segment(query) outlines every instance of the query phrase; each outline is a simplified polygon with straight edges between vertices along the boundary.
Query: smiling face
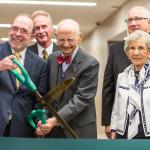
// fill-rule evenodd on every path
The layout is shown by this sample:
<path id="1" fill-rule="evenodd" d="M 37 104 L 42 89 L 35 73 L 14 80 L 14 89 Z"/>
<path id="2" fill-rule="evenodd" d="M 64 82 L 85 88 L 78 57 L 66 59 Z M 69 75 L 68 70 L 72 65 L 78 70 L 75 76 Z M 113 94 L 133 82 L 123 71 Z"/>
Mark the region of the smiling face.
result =
<path id="1" fill-rule="evenodd" d="M 38 15 L 33 19 L 34 23 L 35 37 L 37 41 L 42 47 L 46 48 L 51 44 L 51 40 L 53 32 L 53 28 L 51 20 L 46 16 L 44 15 Z"/>
<path id="2" fill-rule="evenodd" d="M 147 46 L 144 40 L 143 39 L 139 39 L 139 40 L 132 41 L 129 45 L 127 52 L 127 54 L 132 63 L 135 67 L 136 70 L 140 70 L 146 62 L 149 57 L 150 53 L 150 51 Z"/>
<path id="3" fill-rule="evenodd" d="M 81 40 L 80 36 L 80 34 L 81 36 L 80 31 L 78 23 L 73 20 L 69 19 L 68 19 L 61 21 L 58 25 L 58 27 L 56 31 L 56 36 L 58 45 L 61 49 L 64 55 L 67 56 L 73 54 L 73 53 L 79 44 Z"/>
<path id="4" fill-rule="evenodd" d="M 128 26 L 128 32 L 131 33 L 137 30 L 141 30 L 147 32 L 149 32 L 150 30 L 150 18 L 149 20 L 150 15 L 148 11 L 148 10 L 145 9 L 145 8 L 138 6 L 133 8 L 129 11 L 128 16 L 128 20 L 127 18 L 128 22 L 127 24 Z"/>
<path id="5" fill-rule="evenodd" d="M 11 28 L 10 28 L 8 33 L 9 37 L 9 42 L 12 48 L 16 51 L 21 51 L 25 49 L 28 45 L 29 43 L 32 39 L 33 22 L 32 22 L 31 18 L 30 18 L 27 16 L 18 16 L 14 21 L 11 26 Z"/>
<path id="6" fill-rule="evenodd" d="M 63 30 L 58 32 L 57 33 L 57 39 L 58 45 L 61 49 L 63 53 L 63 54 L 67 56 L 67 55 L 71 55 L 74 51 L 78 45 L 79 41 L 79 36 L 77 36 L 75 32 L 67 30 Z"/>

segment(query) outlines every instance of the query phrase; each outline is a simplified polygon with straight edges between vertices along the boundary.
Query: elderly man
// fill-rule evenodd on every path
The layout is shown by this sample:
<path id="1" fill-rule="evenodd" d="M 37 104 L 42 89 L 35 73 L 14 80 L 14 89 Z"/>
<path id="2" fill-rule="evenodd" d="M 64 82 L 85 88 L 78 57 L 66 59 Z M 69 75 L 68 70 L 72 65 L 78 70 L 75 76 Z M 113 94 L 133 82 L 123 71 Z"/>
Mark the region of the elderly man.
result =
<path id="1" fill-rule="evenodd" d="M 51 54 L 48 59 L 49 77 L 49 87 L 50 89 L 57 85 L 61 81 L 62 81 L 71 77 L 75 77 L 75 83 L 66 91 L 62 95 L 58 100 L 54 102 L 54 106 L 58 113 L 70 126 L 75 132 L 79 138 L 97 138 L 96 123 L 96 116 L 94 99 L 96 94 L 97 89 L 98 79 L 99 64 L 97 60 L 88 54 L 79 47 L 79 43 L 81 42 L 81 36 L 79 24 L 75 21 L 71 19 L 66 19 L 59 22 L 56 31 L 56 36 L 58 44 L 61 49 L 61 51 Z M 47 126 L 43 126 L 39 121 L 38 126 L 38 131 L 37 133 L 42 135 L 49 132 L 57 123 L 57 119 L 54 117 L 47 119 Z M 64 128 L 66 137 L 71 137 L 65 129 Z M 45 132 L 45 127 L 49 127 L 49 131 Z"/>
<path id="2" fill-rule="evenodd" d="M 34 24 L 34 32 L 35 38 L 37 41 L 37 43 L 36 43 L 29 48 L 33 51 L 33 52 L 37 54 L 41 57 L 46 60 L 48 57 L 48 55 L 55 51 L 56 51 L 60 50 L 56 44 L 52 42 L 53 27 L 53 25 L 51 17 L 47 12 L 40 10 L 36 10 L 38 11 L 33 12 L 32 17 Z"/>
<path id="3" fill-rule="evenodd" d="M 118 75 L 118 73 L 122 72 L 125 68 L 131 64 L 130 60 L 129 60 L 124 52 L 124 41 L 122 41 L 118 43 L 111 46 L 109 52 L 109 54 L 106 67 L 105 70 L 103 85 L 102 98 L 102 125 L 106 126 L 105 127 L 105 132 L 108 138 L 112 137 L 111 136 L 110 124 L 111 114 L 114 102 L 115 94 L 116 83 Z M 144 7 L 140 6 L 135 6 L 130 9 L 128 13 L 128 17 L 126 20 L 127 25 L 129 34 L 137 30 L 141 30 L 146 32 L 150 32 L 150 14 L 149 10 Z"/>
<path id="4" fill-rule="evenodd" d="M 3 43 L 0 46 L 0 103 L 0 136 L 24 137 L 34 137 L 34 130 L 30 126 L 27 121 L 27 117 L 30 112 L 38 106 L 36 99 L 33 93 L 32 93 L 23 85 L 19 84 L 15 77 L 11 74 L 9 70 L 16 69 L 16 65 L 12 63 L 12 59 L 15 58 L 25 67 L 35 85 L 37 86 L 40 93 L 44 95 L 47 90 L 46 86 L 47 80 L 46 82 L 47 76 L 46 65 L 44 61 L 34 53 L 27 49 L 28 43 L 32 40 L 33 24 L 32 20 L 30 16 L 26 14 L 20 14 L 14 19 L 8 32 L 9 42 Z"/>

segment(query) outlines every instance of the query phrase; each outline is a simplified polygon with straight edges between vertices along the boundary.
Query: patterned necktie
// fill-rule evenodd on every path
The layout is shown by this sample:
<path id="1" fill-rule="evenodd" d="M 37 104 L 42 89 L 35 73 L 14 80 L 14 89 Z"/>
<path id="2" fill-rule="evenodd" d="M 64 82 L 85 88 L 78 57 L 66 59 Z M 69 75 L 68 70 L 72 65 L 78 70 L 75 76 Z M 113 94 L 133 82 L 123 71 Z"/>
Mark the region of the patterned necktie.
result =
<path id="1" fill-rule="evenodd" d="M 61 55 L 60 54 L 57 58 L 57 63 L 59 64 L 63 64 L 61 63 L 66 62 L 66 64 L 70 64 L 71 62 L 71 60 L 72 56 L 70 55 L 65 57 Z"/>
<path id="2" fill-rule="evenodd" d="M 43 57 L 44 58 L 42 59 L 47 60 L 48 56 L 48 54 L 46 50 L 45 49 L 42 51 Z"/>
<path id="3" fill-rule="evenodd" d="M 15 52 L 14 54 L 17 58 L 17 59 L 20 63 L 19 59 L 20 61 L 21 56 L 20 52 Z M 18 90 L 20 83 L 16 78 L 16 87 Z M 19 74 L 21 74 L 22 73 L 19 67 L 16 68 L 16 69 Z"/>

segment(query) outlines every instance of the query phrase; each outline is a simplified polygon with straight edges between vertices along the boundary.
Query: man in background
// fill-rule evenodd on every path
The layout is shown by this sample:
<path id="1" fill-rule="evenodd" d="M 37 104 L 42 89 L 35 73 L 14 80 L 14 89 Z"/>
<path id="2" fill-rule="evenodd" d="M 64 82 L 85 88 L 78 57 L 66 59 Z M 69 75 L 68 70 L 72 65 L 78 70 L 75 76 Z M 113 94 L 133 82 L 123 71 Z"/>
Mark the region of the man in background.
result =
<path id="1" fill-rule="evenodd" d="M 111 119 L 111 115 L 114 102 L 116 85 L 117 78 L 119 73 L 123 72 L 125 68 L 131 64 L 124 51 L 124 41 L 123 41 L 111 46 L 109 50 L 109 54 L 105 70 L 104 77 L 102 95 L 102 125 L 105 126 L 105 132 L 108 138 L 112 137 L 111 136 L 110 123 Z M 127 25 L 129 34 L 137 30 L 141 30 L 146 32 L 150 32 L 150 13 L 148 9 L 144 7 L 140 6 L 136 6 L 132 8 L 131 8 L 128 13 L 128 17 L 126 20 Z"/>
<path id="2" fill-rule="evenodd" d="M 35 45 L 30 46 L 30 48 L 33 52 L 37 54 L 41 57 L 46 60 L 48 57 L 48 55 L 55 51 L 58 51 L 59 49 L 57 45 L 52 41 L 53 27 L 53 25 L 51 17 L 47 12 L 40 10 L 36 10 L 38 11 L 33 12 L 32 17 L 34 24 L 34 32 L 35 38 L 37 42 L 37 43 L 33 44 Z"/>

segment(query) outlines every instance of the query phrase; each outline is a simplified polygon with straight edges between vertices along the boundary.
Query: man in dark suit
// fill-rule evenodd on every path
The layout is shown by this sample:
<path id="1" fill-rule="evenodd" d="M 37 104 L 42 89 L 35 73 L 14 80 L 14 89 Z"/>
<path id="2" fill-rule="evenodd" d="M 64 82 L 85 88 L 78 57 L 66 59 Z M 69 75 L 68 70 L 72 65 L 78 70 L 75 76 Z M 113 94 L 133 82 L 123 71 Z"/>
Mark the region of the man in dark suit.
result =
<path id="1" fill-rule="evenodd" d="M 41 57 L 45 59 L 47 59 L 48 55 L 55 51 L 58 51 L 59 49 L 59 47 L 53 42 L 52 41 L 53 27 L 51 16 L 46 12 L 41 10 L 37 10 L 39 11 L 35 11 L 32 15 L 33 20 L 34 24 L 34 32 L 35 38 L 37 42 L 37 43 L 33 44 L 35 45 L 30 46 L 30 48 L 33 52 L 37 54 Z"/>
<path id="2" fill-rule="evenodd" d="M 56 86 L 60 81 L 73 77 L 75 78 L 75 83 L 66 91 L 62 95 L 58 100 L 54 102 L 54 106 L 58 113 L 70 126 L 75 132 L 79 138 L 97 138 L 96 123 L 96 119 L 95 104 L 94 99 L 96 94 L 98 82 L 98 78 L 99 64 L 96 59 L 89 55 L 78 46 L 81 40 L 81 37 L 79 25 L 76 21 L 69 19 L 65 19 L 60 22 L 56 30 L 56 36 L 58 44 L 62 51 L 59 51 L 51 54 L 48 59 L 49 79 L 49 87 L 50 89 Z M 49 133 L 55 124 L 56 126 L 57 119 L 54 117 L 47 119 L 47 127 L 49 127 Z M 38 124 L 39 133 L 43 134 L 44 130 L 41 124 Z M 65 131 L 66 137 L 71 137 L 66 130 Z M 51 122 L 52 119 L 56 121 L 53 125 Z"/>
<path id="3" fill-rule="evenodd" d="M 27 121 L 27 117 L 32 110 L 38 107 L 38 103 L 36 99 L 34 94 L 28 90 L 25 86 L 21 84 L 17 84 L 15 76 L 11 74 L 9 70 L 18 69 L 16 65 L 12 63 L 11 59 L 17 58 L 14 54 L 19 54 L 18 60 L 25 68 L 29 74 L 32 80 L 35 84 L 37 86 L 38 90 L 41 94 L 45 94 L 47 90 L 46 81 L 47 83 L 47 71 L 45 61 L 26 48 L 28 44 L 32 38 L 33 27 L 33 23 L 31 17 L 26 14 L 21 14 L 16 17 L 13 21 L 8 33 L 9 38 L 9 42 L 3 43 L 0 46 L 0 103 L 0 136 L 23 137 L 34 137 L 34 131 Z"/>
<path id="4" fill-rule="evenodd" d="M 114 102 L 116 85 L 117 78 L 119 73 L 120 73 L 131 63 L 128 59 L 124 51 L 124 41 L 122 41 L 110 47 L 109 54 L 105 70 L 104 77 L 103 85 L 102 98 L 102 125 L 106 126 L 105 127 L 105 132 L 108 138 L 112 137 L 111 136 L 110 123 L 111 119 L 111 115 Z M 126 20 L 128 27 L 128 32 L 129 34 L 137 30 L 142 30 L 146 32 L 150 32 L 150 15 L 149 10 L 141 6 L 136 6 L 132 8 L 131 8 L 128 13 L 128 19 Z"/>

